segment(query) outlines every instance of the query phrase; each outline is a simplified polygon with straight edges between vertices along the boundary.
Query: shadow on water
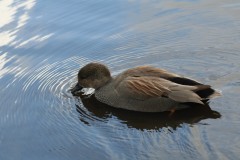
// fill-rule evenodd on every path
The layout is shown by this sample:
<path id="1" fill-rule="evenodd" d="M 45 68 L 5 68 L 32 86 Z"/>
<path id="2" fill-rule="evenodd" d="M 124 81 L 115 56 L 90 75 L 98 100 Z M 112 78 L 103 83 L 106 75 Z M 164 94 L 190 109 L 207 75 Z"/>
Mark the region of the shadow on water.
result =
<path id="1" fill-rule="evenodd" d="M 94 116 L 103 120 L 110 118 L 114 115 L 116 117 L 124 123 L 130 128 L 135 128 L 141 130 L 156 130 L 160 129 L 164 127 L 171 127 L 172 129 L 176 129 L 182 125 L 180 124 L 186 123 L 192 125 L 197 123 L 205 119 L 216 119 L 221 117 L 220 113 L 211 109 L 208 104 L 204 106 L 196 104 L 193 105 L 189 108 L 183 110 L 179 110 L 170 115 L 170 112 L 152 113 L 147 113 L 131 111 L 120 109 L 114 108 L 100 102 L 93 96 L 89 98 L 81 97 L 81 99 L 83 104 L 86 108 L 88 112 L 90 112 L 91 116 Z M 81 115 L 86 114 L 84 115 L 90 114 L 85 111 L 78 105 L 76 105 L 76 110 Z M 89 124 L 81 118 L 79 118 L 83 123 Z"/>

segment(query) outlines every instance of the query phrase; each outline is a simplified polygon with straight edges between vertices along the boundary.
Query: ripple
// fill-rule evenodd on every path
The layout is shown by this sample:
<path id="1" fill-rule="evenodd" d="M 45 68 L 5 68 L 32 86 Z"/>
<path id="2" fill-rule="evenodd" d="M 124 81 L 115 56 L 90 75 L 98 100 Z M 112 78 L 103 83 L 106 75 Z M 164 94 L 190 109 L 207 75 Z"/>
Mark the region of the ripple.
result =
<path id="1" fill-rule="evenodd" d="M 220 3 L 216 0 L 210 3 L 206 1 L 147 1 L 143 2 L 133 1 L 104 1 L 92 2 L 88 1 L 65 3 L 49 1 L 47 5 L 41 1 L 29 0 L 2 0 L 0 8 L 4 8 L 0 26 L 0 95 L 1 99 L 0 114 L 0 159 L 38 159 L 44 155 L 44 159 L 160 159 L 214 159 L 224 157 L 237 160 L 239 142 L 237 138 L 230 138 L 239 136 L 239 117 L 237 113 L 238 103 L 237 99 L 239 91 L 239 16 L 238 12 L 239 4 L 225 0 Z M 72 96 L 70 89 L 75 85 L 78 69 L 91 61 L 97 61 L 108 65 L 113 76 L 131 67 L 142 65 L 152 65 L 185 75 L 211 85 L 223 91 L 224 96 L 210 102 L 211 108 L 207 105 L 203 108 L 196 106 L 192 109 L 177 112 L 172 118 L 166 113 L 146 114 L 116 109 L 95 101 L 94 97 L 82 99 Z"/>
<path id="2" fill-rule="evenodd" d="M 76 74 L 80 64 L 84 64 L 88 61 L 79 57 L 72 57 L 68 59 L 50 64 L 47 64 L 46 62 L 38 64 L 30 68 L 20 69 L 22 67 L 22 63 L 18 64 L 16 58 L 12 57 L 5 61 L 7 63 L 12 62 L 16 64 L 13 68 L 11 65 L 4 66 L 4 69 L 9 71 L 3 76 L 9 75 L 8 81 L 4 81 L 6 83 L 10 82 L 10 84 L 4 86 L 3 89 L 9 91 L 5 94 L 2 94 L 2 100 L 5 100 L 4 107 L 0 107 L 1 112 L 6 114 L 0 118 L 1 127 L 8 129 L 14 127 L 27 126 L 22 128 L 26 130 L 41 130 L 42 133 L 34 136 L 44 140 L 43 142 L 48 142 L 41 145 L 46 147 L 55 144 L 64 145 L 64 142 L 59 142 L 59 139 L 53 138 L 53 133 L 57 137 L 62 138 L 65 133 L 73 131 L 65 131 L 64 126 L 68 128 L 74 125 L 79 124 L 78 115 L 76 115 L 75 100 L 72 96 L 69 90 L 76 82 Z M 73 139 L 78 139 L 73 135 L 68 137 L 69 141 L 73 141 Z M 24 133 L 19 132 L 19 136 L 25 137 Z M 3 127 L 7 124 L 12 127 Z M 51 135 L 47 137 L 43 133 Z M 12 99 L 9 101 L 9 96 Z M 58 133 L 55 133 L 60 131 L 62 132 Z M 34 146 L 34 143 L 30 144 Z"/>

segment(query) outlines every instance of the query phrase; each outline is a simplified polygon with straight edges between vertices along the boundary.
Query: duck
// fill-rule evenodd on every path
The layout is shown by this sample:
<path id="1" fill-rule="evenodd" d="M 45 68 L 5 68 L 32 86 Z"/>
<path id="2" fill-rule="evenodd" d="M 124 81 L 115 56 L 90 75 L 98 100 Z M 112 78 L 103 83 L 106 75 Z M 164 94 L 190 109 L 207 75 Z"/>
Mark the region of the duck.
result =
<path id="1" fill-rule="evenodd" d="M 210 86 L 199 82 L 193 79 L 182 76 L 168 71 L 164 69 L 157 68 L 152 66 L 139 66 L 128 69 L 119 74 L 114 77 L 112 76 L 108 67 L 104 64 L 96 62 L 91 62 L 80 69 L 77 76 L 78 81 L 74 88 L 70 89 L 73 96 L 79 96 L 80 92 L 85 88 L 90 88 L 94 89 L 94 97 L 100 102 L 112 107 L 128 110 L 142 112 L 163 112 L 167 111 L 174 112 L 174 111 L 192 107 L 190 104 L 204 105 L 211 99 L 219 96 L 222 94 Z"/>

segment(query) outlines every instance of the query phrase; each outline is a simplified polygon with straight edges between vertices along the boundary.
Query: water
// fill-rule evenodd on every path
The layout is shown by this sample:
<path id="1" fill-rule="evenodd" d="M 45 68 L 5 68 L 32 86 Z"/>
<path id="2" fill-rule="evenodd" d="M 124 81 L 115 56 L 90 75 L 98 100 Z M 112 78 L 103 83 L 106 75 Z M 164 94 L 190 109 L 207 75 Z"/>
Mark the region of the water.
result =
<path id="1" fill-rule="evenodd" d="M 112 1 L 79 1 L 75 0 L 67 1 L 13 0 L 0 0 L 0 7 L 0 113 L 0 159 L 8 160 L 17 159 L 49 159 L 53 160 L 96 159 L 228 159 L 240 159 L 240 110 L 239 106 L 240 82 L 240 4 L 238 0 L 181 0 L 143 1 L 126 0 Z M 81 100 L 72 96 L 69 90 L 76 82 L 76 75 L 80 67 L 92 61 L 102 62 L 108 65 L 114 75 L 130 67 L 147 64 L 162 68 L 194 78 L 204 83 L 212 85 L 223 92 L 223 97 L 211 101 L 208 107 L 177 112 L 172 118 L 163 113 L 153 114 L 146 114 L 117 110 L 100 104 L 93 99 L 85 99 Z"/>

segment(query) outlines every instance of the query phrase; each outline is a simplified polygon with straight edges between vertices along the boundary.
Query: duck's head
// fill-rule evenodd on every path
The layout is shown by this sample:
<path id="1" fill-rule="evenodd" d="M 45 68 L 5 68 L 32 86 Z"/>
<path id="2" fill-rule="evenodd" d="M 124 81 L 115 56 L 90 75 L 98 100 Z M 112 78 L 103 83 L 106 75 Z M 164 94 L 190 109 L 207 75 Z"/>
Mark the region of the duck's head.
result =
<path id="1" fill-rule="evenodd" d="M 78 81 L 76 85 L 71 91 L 73 95 L 74 95 L 83 88 L 92 88 L 97 89 L 103 86 L 109 81 L 111 80 L 111 75 L 109 70 L 105 65 L 98 63 L 89 63 L 80 69 L 78 73 Z"/>

